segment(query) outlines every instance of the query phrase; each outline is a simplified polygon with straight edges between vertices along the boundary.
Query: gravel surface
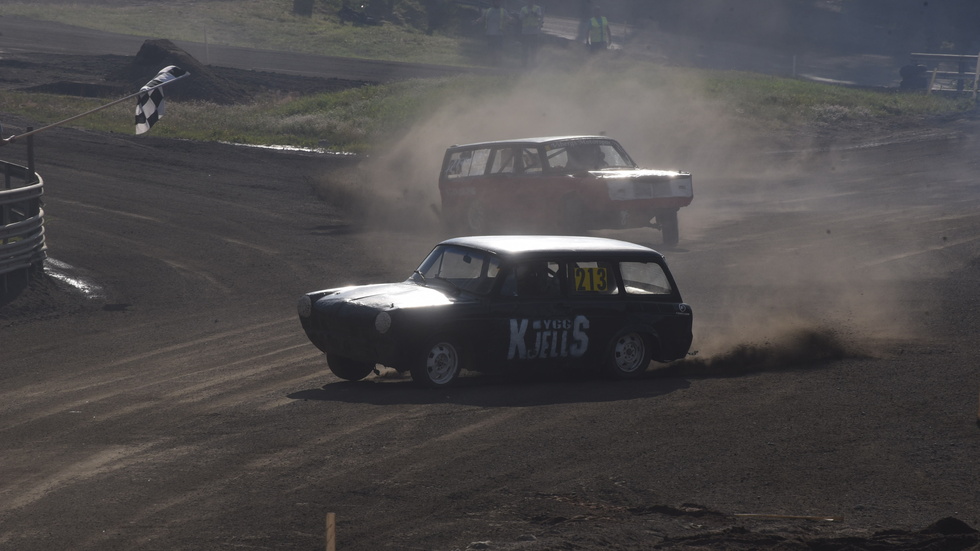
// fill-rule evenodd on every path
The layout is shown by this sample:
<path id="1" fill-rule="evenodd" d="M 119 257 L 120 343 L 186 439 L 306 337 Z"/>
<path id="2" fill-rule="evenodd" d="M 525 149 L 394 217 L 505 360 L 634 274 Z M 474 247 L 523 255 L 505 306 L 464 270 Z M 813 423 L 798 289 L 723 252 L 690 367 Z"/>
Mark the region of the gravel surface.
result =
<path id="1" fill-rule="evenodd" d="M 979 380 L 976 364 L 980 269 L 976 120 L 928 120 L 900 127 L 831 127 L 767 145 L 747 142 L 730 153 L 740 166 L 695 166 L 696 200 L 681 212 L 681 247 L 665 252 L 695 318 L 695 357 L 652 369 L 644 379 L 626 384 L 571 374 L 542 374 L 518 381 L 474 374 L 452 390 L 426 391 L 385 372 L 356 384 L 337 380 L 302 333 L 293 308 L 299 295 L 318 287 L 404 279 L 443 234 L 431 215 L 429 194 L 351 193 L 348 178 L 374 173 L 371 160 L 122 135 L 58 128 L 37 137 L 37 168 L 44 178 L 49 274 L 0 302 L 0 549 L 323 549 L 326 513 L 336 513 L 338 550 L 764 549 L 783 550 L 980 549 L 980 435 L 976 423 Z M 20 70 L 0 62 L 3 87 L 23 88 L 97 71 L 98 64 L 129 59 L 24 54 Z M 656 245 L 658 233 L 639 230 L 601 234 Z M 3 116 L 4 131 L 42 123 Z M 17 163 L 24 150 L 10 145 L 3 158 Z M 86 294 L 65 283 L 69 278 L 89 283 Z M 249 71 L 234 77 L 247 87 Z"/>

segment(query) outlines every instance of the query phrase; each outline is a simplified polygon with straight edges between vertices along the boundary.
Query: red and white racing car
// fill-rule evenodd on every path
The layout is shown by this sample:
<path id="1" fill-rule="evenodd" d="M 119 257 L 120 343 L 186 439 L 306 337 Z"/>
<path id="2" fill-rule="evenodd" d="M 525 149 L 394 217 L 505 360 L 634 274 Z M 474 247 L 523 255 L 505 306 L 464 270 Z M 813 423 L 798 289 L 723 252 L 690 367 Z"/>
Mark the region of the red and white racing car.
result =
<path id="1" fill-rule="evenodd" d="M 639 168 L 617 141 L 603 136 L 565 136 L 519 139 L 450 146 L 446 151 L 439 179 L 443 221 L 455 231 L 479 234 L 536 230 L 571 234 L 593 229 L 653 227 L 661 230 L 664 245 L 675 246 L 679 240 L 678 209 L 693 202 L 692 174 L 680 171 Z"/>

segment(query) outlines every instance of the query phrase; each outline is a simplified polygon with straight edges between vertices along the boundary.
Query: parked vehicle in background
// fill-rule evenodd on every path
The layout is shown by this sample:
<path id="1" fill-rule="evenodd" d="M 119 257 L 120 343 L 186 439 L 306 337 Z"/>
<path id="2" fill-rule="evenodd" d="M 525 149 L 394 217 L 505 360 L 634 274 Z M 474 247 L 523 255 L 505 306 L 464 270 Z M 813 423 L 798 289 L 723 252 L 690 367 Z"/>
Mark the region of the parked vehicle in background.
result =
<path id="1" fill-rule="evenodd" d="M 579 234 L 588 230 L 647 227 L 661 230 L 663 245 L 672 246 L 679 242 L 678 210 L 693 201 L 692 175 L 688 172 L 639 168 L 616 140 L 602 136 L 564 136 L 519 139 L 450 146 L 445 153 L 439 180 L 443 221 L 452 231 L 476 234 L 540 231 L 552 233 Z"/>
<path id="2" fill-rule="evenodd" d="M 682 299 L 662 254 L 654 250 L 627 242 L 597 237 L 516 235 L 453 238 L 438 244 L 408 279 L 403 282 L 345 287 L 306 293 L 298 302 L 298 315 L 308 339 L 325 353 L 330 370 L 341 379 L 356 381 L 368 376 L 380 364 L 411 375 L 414 381 L 429 388 L 452 385 L 464 369 L 476 371 L 506 370 L 520 372 L 547 366 L 597 370 L 619 379 L 639 378 L 653 361 L 668 362 L 686 356 L 692 341 L 692 310 Z"/>

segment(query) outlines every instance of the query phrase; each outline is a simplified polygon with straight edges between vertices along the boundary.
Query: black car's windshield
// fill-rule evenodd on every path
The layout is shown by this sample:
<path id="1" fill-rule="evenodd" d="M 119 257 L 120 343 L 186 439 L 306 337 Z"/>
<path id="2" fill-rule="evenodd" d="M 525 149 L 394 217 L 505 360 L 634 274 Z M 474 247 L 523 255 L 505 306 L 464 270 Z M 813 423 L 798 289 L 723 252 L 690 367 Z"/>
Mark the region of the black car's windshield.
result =
<path id="1" fill-rule="evenodd" d="M 440 245 L 434 249 L 422 263 L 411 279 L 418 284 L 427 286 L 442 285 L 454 291 L 466 291 L 479 294 L 486 294 L 492 289 L 494 281 L 499 272 L 499 259 L 490 253 L 449 245 Z"/>

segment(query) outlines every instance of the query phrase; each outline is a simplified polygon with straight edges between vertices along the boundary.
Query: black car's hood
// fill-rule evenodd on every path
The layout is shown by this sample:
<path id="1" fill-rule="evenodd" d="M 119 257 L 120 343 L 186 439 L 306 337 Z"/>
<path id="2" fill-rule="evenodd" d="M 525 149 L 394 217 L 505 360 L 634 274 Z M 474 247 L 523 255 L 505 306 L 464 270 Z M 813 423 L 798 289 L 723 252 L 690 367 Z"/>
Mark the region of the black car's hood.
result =
<path id="1" fill-rule="evenodd" d="M 355 303 L 361 306 L 383 310 L 443 305 L 454 301 L 446 292 L 434 287 L 426 287 L 407 282 L 405 283 L 390 283 L 348 287 L 333 289 L 323 292 L 327 293 L 315 300 L 318 306 L 342 302 L 349 303 Z"/>

